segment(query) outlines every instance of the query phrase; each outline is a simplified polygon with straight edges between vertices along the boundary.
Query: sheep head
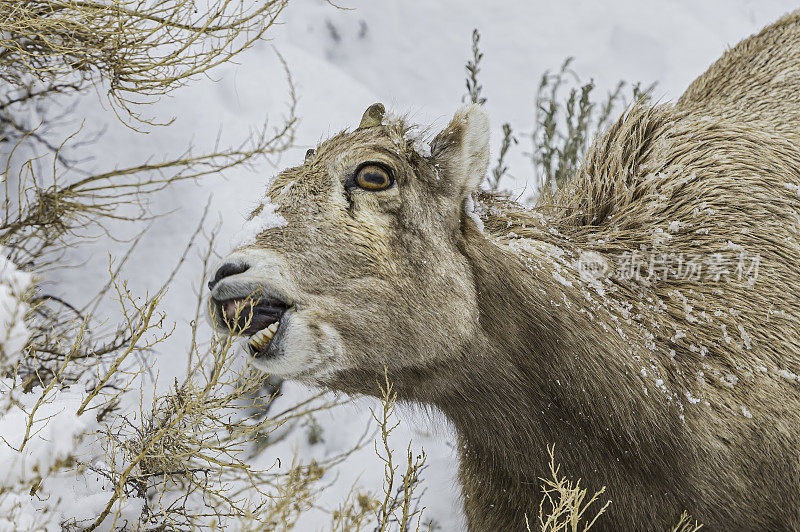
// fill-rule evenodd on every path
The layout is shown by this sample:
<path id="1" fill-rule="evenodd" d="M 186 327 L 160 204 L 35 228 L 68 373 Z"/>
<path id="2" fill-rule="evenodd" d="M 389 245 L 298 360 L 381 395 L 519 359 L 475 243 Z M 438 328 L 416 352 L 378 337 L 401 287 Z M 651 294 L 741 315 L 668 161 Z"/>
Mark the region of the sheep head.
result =
<path id="1" fill-rule="evenodd" d="M 382 105 L 376 104 L 367 109 L 357 130 L 336 135 L 308 152 L 303 164 L 283 171 L 271 181 L 264 199 L 249 217 L 244 232 L 250 235 L 223 261 L 211 283 L 210 314 L 215 323 L 245 337 L 256 366 L 266 372 L 312 384 L 326 384 L 389 371 L 429 367 L 469 345 L 476 335 L 477 297 L 468 261 L 460 250 L 466 237 L 483 238 L 470 215 L 470 196 L 483 180 L 489 160 L 488 117 L 477 104 L 459 110 L 448 126 L 430 142 L 430 154 L 425 154 L 401 120 L 386 121 Z"/>

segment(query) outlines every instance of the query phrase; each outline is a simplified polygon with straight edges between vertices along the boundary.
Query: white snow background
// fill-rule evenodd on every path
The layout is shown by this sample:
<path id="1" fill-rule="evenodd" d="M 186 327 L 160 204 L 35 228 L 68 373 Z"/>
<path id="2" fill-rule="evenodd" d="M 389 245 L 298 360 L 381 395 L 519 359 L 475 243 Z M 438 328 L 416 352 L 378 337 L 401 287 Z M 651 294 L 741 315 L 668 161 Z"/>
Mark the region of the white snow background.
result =
<path id="1" fill-rule="evenodd" d="M 324 138 L 346 128 L 355 128 L 366 106 L 378 101 L 422 124 L 443 127 L 460 105 L 464 92 L 464 62 L 469 58 L 471 29 L 479 28 L 484 56 L 480 78 L 492 123 L 492 147 L 499 147 L 502 122 L 510 122 L 521 142 L 507 157 L 513 181 L 504 184 L 518 194 L 524 191 L 532 168 L 524 153 L 531 149 L 526 134 L 533 129 L 535 91 L 544 70 L 556 70 L 567 56 L 575 56 L 573 68 L 585 81 L 592 77 L 602 95 L 620 80 L 658 82 L 654 97 L 661 101 L 675 100 L 725 49 L 798 6 L 788 0 L 560 1 L 507 0 L 499 3 L 476 0 L 338 0 L 344 11 L 320 0 L 293 0 L 272 30 L 272 42 L 260 44 L 226 65 L 156 103 L 147 114 L 161 118 L 176 117 L 172 125 L 140 135 L 121 125 L 94 93 L 84 96 L 75 111 L 77 121 L 84 119 L 87 133 L 108 127 L 94 147 L 90 166 L 98 171 L 177 155 L 192 143 L 198 152 L 212 148 L 220 130 L 220 145 L 235 144 L 270 117 L 277 123 L 286 108 L 288 88 L 274 50 L 280 51 L 290 67 L 299 99 L 296 145 L 279 160 L 206 178 L 195 184 L 185 183 L 163 192 L 152 205 L 155 212 L 172 212 L 155 222 L 122 274 L 136 294 L 157 289 L 170 272 L 210 197 L 211 224 L 222 223 L 216 252 L 223 256 L 271 177 L 282 168 L 301 162 L 305 151 Z M 423 475 L 425 519 L 434 519 L 444 531 L 464 529 L 458 493 L 454 439 L 445 421 L 406 408 L 394 438 L 394 446 L 401 454 L 409 439 L 427 452 L 429 466 Z M 373 399 L 359 399 L 354 403 L 317 416 L 324 441 L 310 446 L 304 430 L 275 446 L 258 461 L 270 465 L 276 455 L 288 458 L 297 450 L 308 458 L 334 455 L 350 447 L 371 421 L 368 407 L 378 405 Z M 199 257 L 191 255 L 161 306 L 178 326 L 168 344 L 163 344 L 153 361 L 162 384 L 185 371 L 191 316 L 201 274 Z M 107 280 L 108 254 L 120 257 L 126 246 L 100 237 L 93 245 L 75 252 L 69 261 L 80 266 L 54 271 L 46 290 L 77 302 Z M 354 483 L 367 488 L 380 489 L 384 467 L 369 444 L 336 470 L 338 475 L 318 503 L 334 509 Z M 300 521 L 297 530 L 325 530 L 330 515 L 312 508 Z M 287 384 L 278 403 L 286 405 L 314 391 Z"/>

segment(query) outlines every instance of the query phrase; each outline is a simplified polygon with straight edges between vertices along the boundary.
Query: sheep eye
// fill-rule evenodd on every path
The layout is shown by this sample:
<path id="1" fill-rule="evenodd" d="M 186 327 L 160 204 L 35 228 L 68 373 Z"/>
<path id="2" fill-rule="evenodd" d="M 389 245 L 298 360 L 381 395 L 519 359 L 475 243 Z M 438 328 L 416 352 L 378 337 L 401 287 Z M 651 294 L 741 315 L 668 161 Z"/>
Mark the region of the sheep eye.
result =
<path id="1" fill-rule="evenodd" d="M 362 189 L 372 191 L 377 191 L 386 189 L 392 186 L 393 182 L 393 178 L 387 170 L 379 165 L 371 164 L 367 164 L 359 169 L 355 177 L 355 184 Z"/>

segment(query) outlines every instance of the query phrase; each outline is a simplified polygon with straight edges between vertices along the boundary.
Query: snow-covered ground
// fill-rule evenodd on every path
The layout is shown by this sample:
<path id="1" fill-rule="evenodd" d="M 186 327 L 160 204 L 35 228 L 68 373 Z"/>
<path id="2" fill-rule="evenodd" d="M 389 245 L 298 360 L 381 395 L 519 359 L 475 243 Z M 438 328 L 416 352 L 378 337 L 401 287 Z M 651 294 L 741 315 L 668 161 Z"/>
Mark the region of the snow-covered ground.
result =
<path id="1" fill-rule="evenodd" d="M 191 143 L 199 150 L 212 146 L 221 130 L 221 144 L 236 143 L 270 116 L 278 121 L 286 106 L 287 86 L 275 50 L 281 53 L 290 67 L 299 99 L 296 145 L 279 160 L 181 185 L 163 193 L 153 207 L 158 212 L 173 211 L 156 222 L 135 253 L 124 273 L 132 288 L 140 294 L 158 287 L 167 275 L 210 197 L 211 223 L 221 222 L 217 253 L 229 252 L 229 241 L 263 191 L 267 179 L 283 167 L 301 162 L 305 151 L 330 134 L 356 126 L 364 109 L 377 100 L 423 124 L 443 126 L 460 104 L 464 92 L 464 64 L 470 53 L 471 29 L 479 28 L 484 57 L 480 79 L 493 125 L 493 146 L 499 145 L 501 123 L 510 122 L 520 139 L 508 160 L 513 181 L 506 184 L 521 193 L 531 173 L 526 135 L 533 127 L 535 89 L 544 70 L 557 68 L 567 56 L 575 56 L 574 69 L 585 79 L 593 78 L 602 92 L 612 88 L 618 80 L 658 82 L 655 97 L 663 102 L 672 100 L 728 47 L 797 6 L 789 0 L 678 0 L 659 2 L 646 0 L 580 1 L 510 0 L 492 3 L 478 0 L 338 0 L 341 10 L 321 0 L 293 0 L 282 16 L 271 43 L 261 44 L 239 57 L 237 65 L 227 65 L 157 103 L 150 115 L 176 117 L 173 125 L 140 135 L 119 124 L 93 94 L 86 96 L 76 110 L 89 132 L 109 126 L 97 144 L 92 165 L 100 170 L 178 154 Z M 429 466 L 424 475 L 426 519 L 433 519 L 445 530 L 462 530 L 453 435 L 443 420 L 408 410 L 395 434 L 395 447 L 402 450 L 409 439 L 427 452 Z M 323 441 L 309 445 L 304 431 L 272 448 L 264 463 L 271 463 L 275 454 L 329 457 L 351 446 L 371 419 L 368 407 L 377 403 L 363 399 L 317 416 Z M 176 333 L 154 360 L 162 383 L 185 369 L 193 296 L 200 288 L 200 261 L 195 255 L 184 267 L 165 300 L 164 310 L 177 325 Z M 106 278 L 108 252 L 119 257 L 125 246 L 102 238 L 71 259 L 82 266 L 57 272 L 50 290 L 76 300 Z M 334 508 L 355 482 L 367 488 L 379 488 L 384 470 L 371 445 L 350 457 L 319 504 Z M 298 525 L 299 530 L 325 529 L 330 516 L 312 509 Z M 279 401 L 285 405 L 310 392 L 289 383 Z"/>

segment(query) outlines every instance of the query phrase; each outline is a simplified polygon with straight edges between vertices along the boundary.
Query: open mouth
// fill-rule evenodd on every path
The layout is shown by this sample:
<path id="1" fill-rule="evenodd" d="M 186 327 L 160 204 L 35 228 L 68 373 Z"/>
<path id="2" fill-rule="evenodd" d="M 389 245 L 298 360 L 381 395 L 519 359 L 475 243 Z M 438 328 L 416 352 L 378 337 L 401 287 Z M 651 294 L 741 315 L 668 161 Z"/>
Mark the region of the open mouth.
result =
<path id="1" fill-rule="evenodd" d="M 278 300 L 265 298 L 258 299 L 248 298 L 232 299 L 219 302 L 219 308 L 225 324 L 232 332 L 248 338 L 246 343 L 251 355 L 265 354 L 279 330 L 281 321 L 289 307 L 286 303 Z"/>

